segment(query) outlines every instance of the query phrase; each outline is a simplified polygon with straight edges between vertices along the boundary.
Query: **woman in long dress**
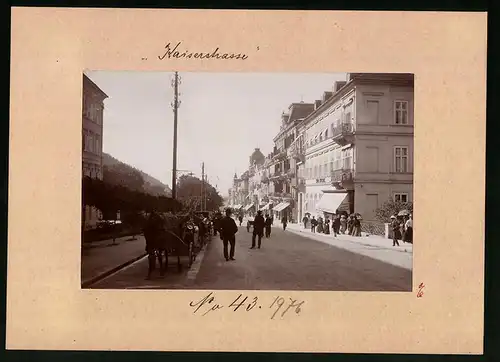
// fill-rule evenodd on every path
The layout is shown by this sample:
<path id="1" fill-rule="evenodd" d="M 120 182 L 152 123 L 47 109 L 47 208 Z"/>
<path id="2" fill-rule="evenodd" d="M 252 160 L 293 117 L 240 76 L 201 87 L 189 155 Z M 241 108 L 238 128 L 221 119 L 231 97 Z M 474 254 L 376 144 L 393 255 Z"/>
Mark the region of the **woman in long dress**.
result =
<path id="1" fill-rule="evenodd" d="M 328 218 L 326 218 L 325 223 L 324 233 L 326 234 L 330 234 L 330 219 Z"/>
<path id="2" fill-rule="evenodd" d="M 345 215 L 342 215 L 340 218 L 340 233 L 345 234 L 347 227 L 347 221 Z"/>
<path id="3" fill-rule="evenodd" d="M 413 243 L 413 225 L 412 214 L 410 214 L 408 219 L 406 220 L 405 225 L 405 241 L 409 243 Z"/>

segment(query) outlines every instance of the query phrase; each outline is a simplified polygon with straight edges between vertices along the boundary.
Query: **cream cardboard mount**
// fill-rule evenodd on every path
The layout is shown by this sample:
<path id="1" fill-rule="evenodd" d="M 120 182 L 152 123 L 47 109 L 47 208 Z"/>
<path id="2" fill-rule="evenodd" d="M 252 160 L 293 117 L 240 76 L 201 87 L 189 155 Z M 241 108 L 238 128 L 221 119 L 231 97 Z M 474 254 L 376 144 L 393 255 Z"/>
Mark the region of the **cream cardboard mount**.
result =
<path id="1" fill-rule="evenodd" d="M 484 188 L 469 185 L 484 185 L 486 70 L 486 13 L 276 11 L 242 11 L 32 8 L 12 8 L 10 159 L 7 312 L 7 349 L 129 350 L 271 351 L 482 354 L 483 336 Z M 415 219 L 415 244 L 412 293 L 243 291 L 249 303 L 258 299 L 263 308 L 243 306 L 238 312 L 220 308 L 200 317 L 190 306 L 208 296 L 210 306 L 230 304 L 241 292 L 232 291 L 101 291 L 80 289 L 81 155 L 81 87 L 83 69 L 160 71 L 255 72 L 386 72 L 415 74 Z M 164 57 L 166 44 L 178 44 L 185 51 L 221 54 L 221 57 Z M 285 316 L 273 319 L 268 306 L 280 298 L 293 302 Z M 222 59 L 224 53 L 236 55 L 230 59 Z"/>

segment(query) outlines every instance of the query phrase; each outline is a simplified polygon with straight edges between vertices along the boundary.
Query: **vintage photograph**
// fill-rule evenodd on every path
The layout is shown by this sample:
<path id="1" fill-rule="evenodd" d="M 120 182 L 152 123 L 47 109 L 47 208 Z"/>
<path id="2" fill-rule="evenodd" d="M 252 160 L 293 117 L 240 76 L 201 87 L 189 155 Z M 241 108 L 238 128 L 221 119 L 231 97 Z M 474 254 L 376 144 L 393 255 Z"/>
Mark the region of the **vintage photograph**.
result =
<path id="1" fill-rule="evenodd" d="M 106 71 L 85 70 L 82 79 L 82 191 L 81 288 L 101 289 L 291 290 L 306 291 L 412 291 L 413 260 L 414 75 L 401 73 L 236 73 Z"/>

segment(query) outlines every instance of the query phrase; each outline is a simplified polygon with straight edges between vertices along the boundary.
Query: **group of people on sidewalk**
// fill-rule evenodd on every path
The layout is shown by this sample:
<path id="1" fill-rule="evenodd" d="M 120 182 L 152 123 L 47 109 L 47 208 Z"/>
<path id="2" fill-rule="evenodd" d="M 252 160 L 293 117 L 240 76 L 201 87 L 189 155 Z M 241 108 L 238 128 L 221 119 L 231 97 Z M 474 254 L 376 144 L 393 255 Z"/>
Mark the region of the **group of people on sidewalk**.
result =
<path id="1" fill-rule="evenodd" d="M 413 243 L 413 221 L 412 214 L 408 214 L 410 215 L 405 215 L 402 219 L 398 220 L 398 218 L 395 214 L 391 216 L 391 225 L 393 237 L 393 246 L 399 246 L 399 243 L 398 239 L 401 239 L 405 243 Z"/>
<path id="2" fill-rule="evenodd" d="M 343 214 L 335 214 L 331 221 L 328 217 L 323 220 L 322 216 L 317 219 L 313 215 L 311 219 L 306 215 L 302 220 L 305 230 L 309 224 L 312 233 L 319 233 L 330 234 L 330 228 L 335 237 L 340 234 L 345 234 L 353 236 L 361 236 L 361 226 L 360 217 L 357 215 L 350 215 L 347 217 Z"/>

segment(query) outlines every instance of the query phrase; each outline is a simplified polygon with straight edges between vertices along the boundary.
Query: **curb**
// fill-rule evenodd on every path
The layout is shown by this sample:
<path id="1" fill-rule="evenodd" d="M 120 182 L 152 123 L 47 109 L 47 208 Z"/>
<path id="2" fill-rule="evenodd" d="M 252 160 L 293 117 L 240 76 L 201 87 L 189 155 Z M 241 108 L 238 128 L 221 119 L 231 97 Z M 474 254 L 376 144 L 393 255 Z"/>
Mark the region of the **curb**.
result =
<path id="1" fill-rule="evenodd" d="M 412 251 L 408 251 L 405 249 L 400 249 L 392 248 L 384 246 L 369 244 L 353 241 L 346 239 L 341 239 L 342 241 L 346 241 L 355 244 L 372 247 L 377 247 L 385 250 L 389 250 L 397 252 L 406 253 L 413 253 L 413 249 Z M 293 232 L 297 234 L 301 233 L 302 234 L 308 234 L 301 230 L 288 229 L 287 227 L 287 231 L 289 231 Z M 313 240 L 319 241 L 322 242 L 320 240 L 305 236 Z"/>
<path id="2" fill-rule="evenodd" d="M 205 245 L 203 247 L 197 255 L 195 261 L 191 266 L 186 275 L 187 283 L 188 286 L 192 286 L 195 283 L 196 279 L 201 267 L 201 265 L 209 248 L 213 241 L 214 236 L 212 236 L 212 239 Z"/>
<path id="3" fill-rule="evenodd" d="M 87 288 L 91 285 L 109 276 L 126 267 L 147 256 L 149 254 L 145 253 L 144 253 L 139 256 L 132 259 L 96 276 L 93 277 L 83 281 L 81 284 L 81 288 Z"/>

